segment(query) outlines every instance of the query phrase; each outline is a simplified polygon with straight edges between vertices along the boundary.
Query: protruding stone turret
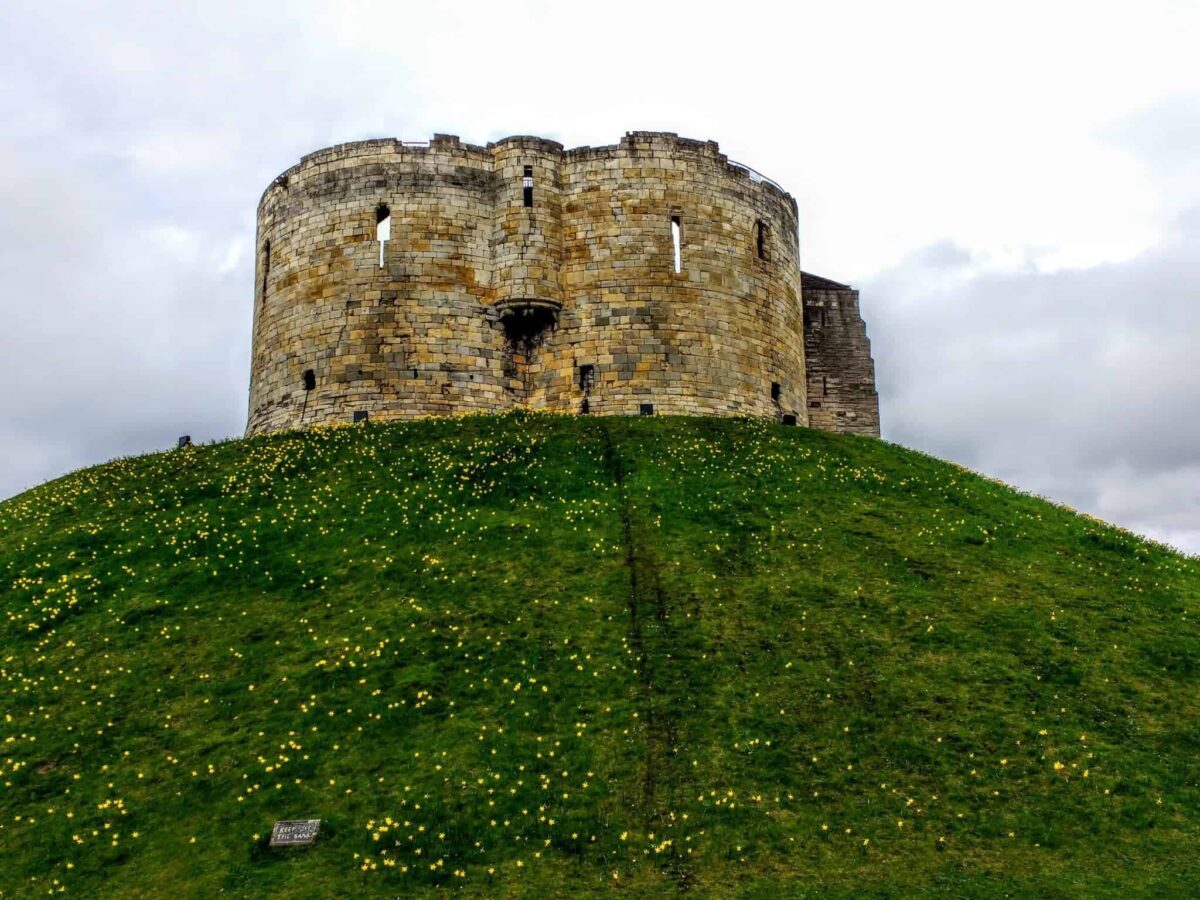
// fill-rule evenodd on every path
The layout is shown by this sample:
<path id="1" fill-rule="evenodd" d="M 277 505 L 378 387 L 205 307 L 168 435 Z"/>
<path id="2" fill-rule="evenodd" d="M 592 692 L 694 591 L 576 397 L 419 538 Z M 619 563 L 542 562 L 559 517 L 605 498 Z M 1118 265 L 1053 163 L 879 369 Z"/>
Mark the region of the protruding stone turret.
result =
<path id="1" fill-rule="evenodd" d="M 493 263 L 495 275 L 494 302 L 499 309 L 515 309 L 524 305 L 559 310 L 564 300 L 560 277 L 563 254 L 563 197 L 560 177 L 563 153 L 561 144 L 533 137 L 511 137 L 492 146 L 496 181 L 494 214 Z"/>

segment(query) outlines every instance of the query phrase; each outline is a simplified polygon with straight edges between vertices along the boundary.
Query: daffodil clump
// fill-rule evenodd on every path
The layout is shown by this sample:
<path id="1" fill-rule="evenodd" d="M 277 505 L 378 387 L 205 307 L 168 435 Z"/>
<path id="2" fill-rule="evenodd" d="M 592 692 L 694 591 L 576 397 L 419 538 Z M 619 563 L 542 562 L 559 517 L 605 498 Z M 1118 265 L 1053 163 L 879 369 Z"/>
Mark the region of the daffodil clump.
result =
<path id="1" fill-rule="evenodd" d="M 690 890 L 708 896 L 936 891 L 962 895 L 1195 893 L 1200 800 L 1194 760 L 1200 726 L 1200 562 L 961 469 L 878 441 L 732 419 L 594 419 L 526 414 L 312 429 L 122 460 L 74 473 L 0 505 L 0 894 L 360 896 L 455 890 L 476 896 Z M 274 820 L 321 818 L 317 844 L 287 851 L 266 846 Z"/>

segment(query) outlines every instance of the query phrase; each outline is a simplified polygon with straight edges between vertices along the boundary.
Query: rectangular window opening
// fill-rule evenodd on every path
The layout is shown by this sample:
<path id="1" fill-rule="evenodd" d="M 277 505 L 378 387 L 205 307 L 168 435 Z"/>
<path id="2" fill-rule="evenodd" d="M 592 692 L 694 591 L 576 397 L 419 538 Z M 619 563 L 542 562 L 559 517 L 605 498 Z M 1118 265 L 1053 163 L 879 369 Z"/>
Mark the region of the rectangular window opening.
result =
<path id="1" fill-rule="evenodd" d="M 823 376 L 822 379 L 822 394 L 823 396 L 828 394 L 828 386 L 827 377 Z"/>
<path id="2" fill-rule="evenodd" d="M 263 251 L 263 269 L 261 302 L 265 306 L 267 291 L 268 280 L 271 262 L 271 242 L 268 240 L 264 242 Z"/>
<path id="3" fill-rule="evenodd" d="M 376 238 L 379 244 L 379 267 L 383 268 L 385 264 L 385 246 L 390 239 L 391 233 L 390 210 L 387 204 L 381 203 L 376 210 Z"/>
<path id="4" fill-rule="evenodd" d="M 305 392 L 312 391 L 316 385 L 315 373 L 313 369 L 304 370 L 303 377 L 303 384 Z"/>
<path id="5" fill-rule="evenodd" d="M 654 415 L 654 405 L 650 403 L 642 403 L 640 406 L 640 415 L 645 416 L 650 416 Z"/>
<path id="6" fill-rule="evenodd" d="M 779 401 L 781 397 L 781 384 L 778 382 L 771 382 L 771 399 L 774 401 Z"/>
<path id="7" fill-rule="evenodd" d="M 673 251 L 674 273 L 681 273 L 681 220 L 679 215 L 671 215 L 671 232 Z"/>
<path id="8" fill-rule="evenodd" d="M 533 167 L 530 165 L 525 165 L 523 171 L 523 177 L 522 181 L 523 187 L 523 206 L 530 209 L 533 205 Z"/>
<path id="9" fill-rule="evenodd" d="M 756 224 L 756 241 L 757 255 L 759 259 L 766 260 L 767 237 L 768 227 L 763 221 L 759 220 Z"/>
<path id="10" fill-rule="evenodd" d="M 595 366 L 591 364 L 583 364 L 579 366 L 579 386 L 582 391 L 589 392 L 594 387 L 595 381 Z"/>

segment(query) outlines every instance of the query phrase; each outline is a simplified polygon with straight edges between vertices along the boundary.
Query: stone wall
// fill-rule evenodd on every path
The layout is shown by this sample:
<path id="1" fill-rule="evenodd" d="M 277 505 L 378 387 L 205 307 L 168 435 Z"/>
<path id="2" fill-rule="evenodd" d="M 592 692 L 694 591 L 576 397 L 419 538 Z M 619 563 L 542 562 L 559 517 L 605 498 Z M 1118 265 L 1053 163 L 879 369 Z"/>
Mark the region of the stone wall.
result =
<path id="1" fill-rule="evenodd" d="M 875 386 L 874 367 L 864 321 L 860 316 L 858 291 L 839 283 L 803 272 L 801 276 L 804 305 L 804 336 L 807 373 L 808 416 L 810 425 L 823 430 L 879 436 L 880 432 L 878 397 Z"/>
<path id="2" fill-rule="evenodd" d="M 529 407 L 572 413 L 636 414 L 651 405 L 655 414 L 745 415 L 808 421 L 796 205 L 789 193 L 722 155 L 716 143 L 636 131 L 614 146 L 565 149 L 555 141 L 516 136 L 479 148 L 442 134 L 419 146 L 386 139 L 339 145 L 308 155 L 268 186 L 258 207 L 258 259 L 248 433 L 352 418 L 357 411 L 383 418 Z M 383 206 L 391 219 L 381 267 L 375 224 Z M 681 226 L 681 268 L 675 272 L 671 219 Z M 526 172 L 532 183 L 531 204 L 525 204 Z"/>
<path id="3" fill-rule="evenodd" d="M 494 231 L 493 200 L 495 189 L 492 154 L 440 136 L 429 147 L 409 148 L 389 139 L 337 146 L 309 155 L 266 190 L 258 211 L 258 263 L 248 433 L 351 418 L 359 410 L 383 416 L 507 408 L 512 403 L 500 373 L 504 345 L 482 303 L 491 288 Z M 386 203 L 391 215 L 391 233 L 380 268 L 376 221 L 379 203 Z M 313 371 L 315 387 L 305 391 L 304 372 Z"/>

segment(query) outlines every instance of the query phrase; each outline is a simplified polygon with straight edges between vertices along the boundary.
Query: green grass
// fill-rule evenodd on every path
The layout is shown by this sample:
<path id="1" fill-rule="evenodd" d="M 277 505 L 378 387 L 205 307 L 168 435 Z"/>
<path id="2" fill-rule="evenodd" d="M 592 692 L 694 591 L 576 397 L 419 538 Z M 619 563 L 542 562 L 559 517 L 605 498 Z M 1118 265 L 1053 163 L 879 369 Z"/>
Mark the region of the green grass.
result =
<path id="1" fill-rule="evenodd" d="M 73 474 L 0 504 L 0 894 L 17 897 L 59 890 L 86 896 L 387 896 L 452 889 L 471 896 L 694 892 L 695 896 L 1194 896 L 1200 889 L 1200 562 L 932 458 L 881 442 L 732 419 L 594 419 L 520 415 L 320 429 L 123 460 Z M 264 846 L 274 819 L 323 818 L 317 845 L 283 852 Z"/>

